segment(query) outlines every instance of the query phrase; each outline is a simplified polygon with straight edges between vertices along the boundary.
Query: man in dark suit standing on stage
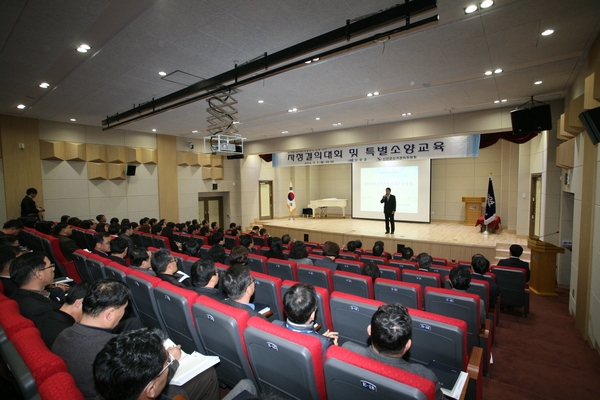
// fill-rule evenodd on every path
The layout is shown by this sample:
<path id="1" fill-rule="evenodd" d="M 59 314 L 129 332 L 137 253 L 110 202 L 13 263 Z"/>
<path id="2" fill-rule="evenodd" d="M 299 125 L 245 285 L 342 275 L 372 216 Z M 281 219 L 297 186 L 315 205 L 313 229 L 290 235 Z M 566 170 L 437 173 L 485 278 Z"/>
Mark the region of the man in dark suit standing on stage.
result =
<path id="1" fill-rule="evenodd" d="M 394 234 L 395 228 L 394 216 L 396 209 L 396 200 L 394 195 L 391 195 L 391 189 L 388 187 L 385 194 L 380 202 L 384 204 L 384 209 L 386 230 L 386 234 L 390 234 L 390 224 L 391 226 L 391 234 Z"/>

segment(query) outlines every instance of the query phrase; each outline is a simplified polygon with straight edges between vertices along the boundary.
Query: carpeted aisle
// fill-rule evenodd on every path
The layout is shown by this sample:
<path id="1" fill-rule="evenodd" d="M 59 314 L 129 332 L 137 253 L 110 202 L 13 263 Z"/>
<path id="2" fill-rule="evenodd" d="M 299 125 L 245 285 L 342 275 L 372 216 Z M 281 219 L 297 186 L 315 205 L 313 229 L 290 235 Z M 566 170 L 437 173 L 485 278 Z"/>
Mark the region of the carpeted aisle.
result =
<path id="1" fill-rule="evenodd" d="M 501 315 L 494 346 L 492 348 L 494 363 L 490 368 L 490 378 L 484 378 L 483 387 L 483 399 L 535 400 L 540 399 L 600 399 L 600 355 L 583 340 L 575 326 L 574 319 L 568 314 L 568 291 L 558 289 L 559 297 L 542 297 L 531 294 L 530 303 L 530 312 L 527 318 L 503 313 Z"/>

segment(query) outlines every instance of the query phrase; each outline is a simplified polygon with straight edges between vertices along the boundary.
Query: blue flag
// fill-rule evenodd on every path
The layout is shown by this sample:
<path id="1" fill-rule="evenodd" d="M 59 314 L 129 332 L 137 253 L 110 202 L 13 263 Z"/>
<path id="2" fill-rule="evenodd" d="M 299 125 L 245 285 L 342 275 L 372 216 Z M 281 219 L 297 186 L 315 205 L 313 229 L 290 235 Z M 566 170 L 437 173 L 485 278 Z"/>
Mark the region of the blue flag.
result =
<path id="1" fill-rule="evenodd" d="M 489 180 L 488 189 L 486 203 L 485 217 L 484 224 L 487 225 L 495 219 L 496 215 L 496 205 L 492 181 L 492 177 L 490 175 Z"/>

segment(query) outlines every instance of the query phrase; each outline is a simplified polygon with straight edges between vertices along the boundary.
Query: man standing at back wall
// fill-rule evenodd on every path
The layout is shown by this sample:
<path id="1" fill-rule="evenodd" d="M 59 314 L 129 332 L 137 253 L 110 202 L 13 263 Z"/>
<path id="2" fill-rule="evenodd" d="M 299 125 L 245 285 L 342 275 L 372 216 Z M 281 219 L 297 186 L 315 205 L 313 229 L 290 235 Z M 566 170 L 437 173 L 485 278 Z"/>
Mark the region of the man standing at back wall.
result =
<path id="1" fill-rule="evenodd" d="M 383 197 L 380 202 L 384 204 L 385 225 L 386 229 L 386 234 L 390 234 L 390 224 L 391 226 L 391 234 L 394 234 L 395 228 L 394 216 L 396 209 L 396 199 L 394 195 L 391 195 L 391 189 L 386 187 L 386 193 Z"/>

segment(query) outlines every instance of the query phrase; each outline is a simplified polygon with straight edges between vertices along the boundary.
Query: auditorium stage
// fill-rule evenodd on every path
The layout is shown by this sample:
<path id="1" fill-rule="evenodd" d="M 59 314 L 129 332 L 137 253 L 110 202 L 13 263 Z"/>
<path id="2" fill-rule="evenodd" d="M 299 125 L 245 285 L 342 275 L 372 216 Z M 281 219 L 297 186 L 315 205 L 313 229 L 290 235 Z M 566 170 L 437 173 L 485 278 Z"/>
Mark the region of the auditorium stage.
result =
<path id="1" fill-rule="evenodd" d="M 485 235 L 481 233 L 479 227 L 467 226 L 457 222 L 438 221 L 430 223 L 418 223 L 396 222 L 395 235 L 385 234 L 385 225 L 383 220 L 371 220 L 335 217 L 309 218 L 297 217 L 292 221 L 285 219 L 262 220 L 260 222 L 272 236 L 281 236 L 287 233 L 297 240 L 305 240 L 304 234 L 309 236 L 307 240 L 322 243 L 330 239 L 342 246 L 350 240 L 358 239 L 362 240 L 364 248 L 371 248 L 376 240 L 382 240 L 385 244 L 385 250 L 392 253 L 396 251 L 398 243 L 412 247 L 415 254 L 425 251 L 436 257 L 459 260 L 470 260 L 472 254 L 479 253 L 483 254 L 493 263 L 496 256 L 496 246 L 507 249 L 510 244 L 516 243 L 521 245 L 525 248 L 527 244 L 527 237 L 519 236 L 502 228 L 498 233 Z"/>

